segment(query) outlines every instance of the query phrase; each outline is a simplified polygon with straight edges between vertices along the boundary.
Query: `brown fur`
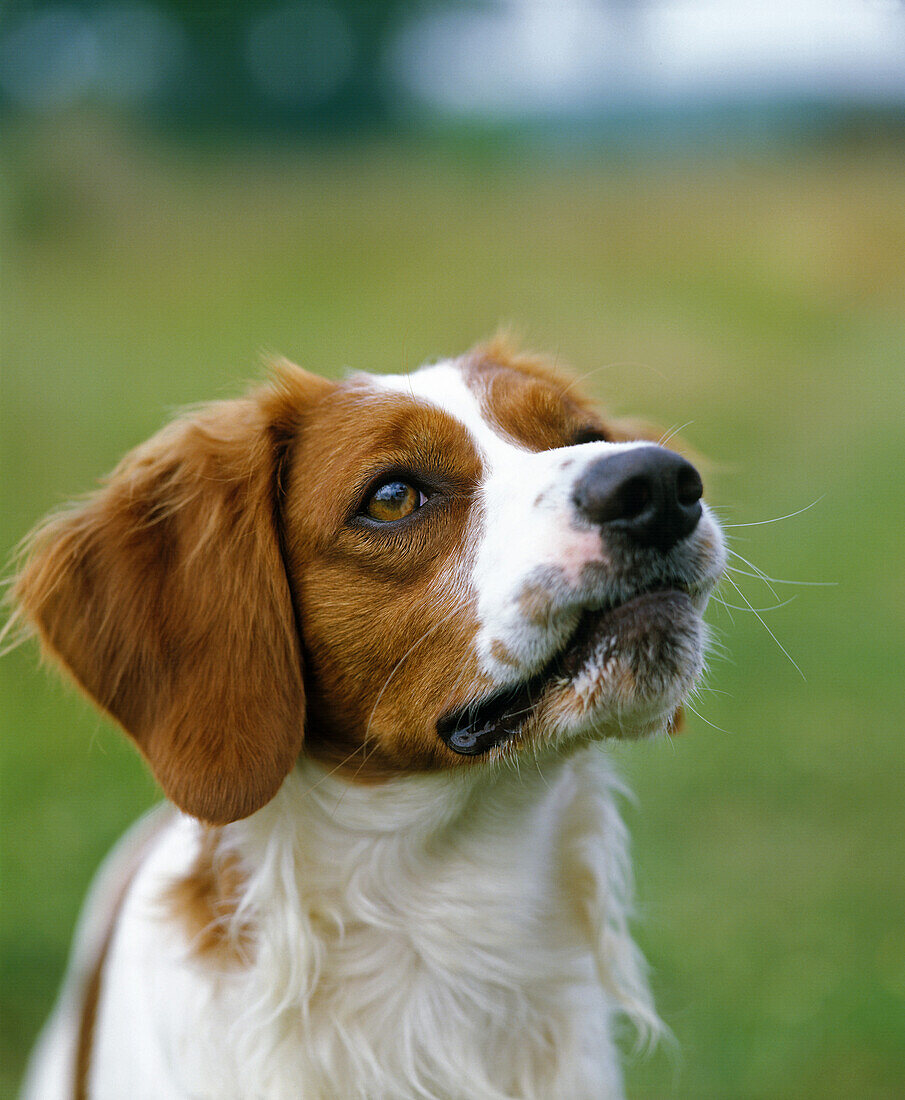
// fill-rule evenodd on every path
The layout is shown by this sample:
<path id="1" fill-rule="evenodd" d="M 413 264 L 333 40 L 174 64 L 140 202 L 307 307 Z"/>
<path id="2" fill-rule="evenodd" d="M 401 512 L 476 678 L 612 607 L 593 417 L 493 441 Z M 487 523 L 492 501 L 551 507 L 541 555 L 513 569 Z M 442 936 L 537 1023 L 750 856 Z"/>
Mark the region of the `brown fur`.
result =
<path id="1" fill-rule="evenodd" d="M 495 638 L 491 641 L 490 648 L 491 656 L 500 663 L 508 665 L 515 668 L 519 668 L 521 663 L 509 650 L 506 646 L 500 639 Z"/>
<path id="2" fill-rule="evenodd" d="M 247 961 L 251 943 L 250 929 L 241 929 L 237 939 L 229 934 L 229 921 L 234 915 L 244 885 L 244 877 L 235 855 L 221 852 L 221 836 L 218 827 L 205 830 L 195 861 L 189 872 L 175 881 L 165 893 L 163 900 L 167 910 L 183 928 L 194 955 L 199 958 L 210 958 L 225 966 L 241 964 Z"/>
<path id="3" fill-rule="evenodd" d="M 246 399 L 219 403 L 176 421 L 124 459 L 101 490 L 82 505 L 51 519 L 33 538 L 29 559 L 13 593 L 40 633 L 46 650 L 65 666 L 81 687 L 134 738 L 168 796 L 182 809 L 208 822 L 222 823 L 248 815 L 272 798 L 300 750 L 303 735 L 304 701 L 300 652 L 280 546 L 275 497 L 283 454 L 307 407 L 324 396 L 331 384 L 295 369 L 282 371 L 278 383 Z"/>
<path id="4" fill-rule="evenodd" d="M 536 451 L 562 447 L 593 438 L 610 439 L 607 427 L 594 410 L 573 388 L 573 381 L 544 357 L 515 352 L 503 337 L 497 337 L 488 343 L 477 347 L 470 355 L 466 375 L 469 385 L 478 394 L 483 415 L 500 431 L 517 443 Z"/>
<path id="5" fill-rule="evenodd" d="M 527 622 L 537 626 L 544 625 L 549 619 L 552 603 L 551 593 L 542 584 L 532 583 L 524 586 L 519 594 L 518 601 L 518 607 Z"/>
<path id="6" fill-rule="evenodd" d="M 676 709 L 669 722 L 667 728 L 667 734 L 672 735 L 679 734 L 683 732 L 685 728 L 685 708 L 681 706 Z"/>
<path id="7" fill-rule="evenodd" d="M 663 428 L 650 421 L 636 417 L 601 417 L 578 390 L 574 379 L 545 356 L 516 350 L 505 334 L 499 334 L 488 342 L 477 346 L 470 355 L 469 382 L 481 395 L 482 410 L 489 420 L 516 442 L 536 450 L 565 446 L 582 441 L 588 433 L 599 433 L 599 437 L 614 443 L 642 440 L 658 443 L 668 434 Z M 702 458 L 691 450 L 678 435 L 669 437 L 666 445 L 700 465 Z"/>
<path id="8" fill-rule="evenodd" d="M 286 514 L 287 546 L 300 618 L 304 625 L 309 703 L 308 753 L 362 782 L 405 771 L 461 766 L 463 760 L 446 748 L 436 735 L 436 720 L 466 692 L 480 691 L 481 681 L 472 642 L 476 628 L 470 592 L 459 590 L 468 548 L 469 505 L 481 475 L 480 463 L 465 428 L 450 416 L 425 402 L 403 399 L 353 379 L 320 407 L 317 421 L 299 436 L 289 466 Z M 414 522 L 383 528 L 358 524 L 353 517 L 368 485 L 389 470 L 422 483 L 432 496 Z"/>

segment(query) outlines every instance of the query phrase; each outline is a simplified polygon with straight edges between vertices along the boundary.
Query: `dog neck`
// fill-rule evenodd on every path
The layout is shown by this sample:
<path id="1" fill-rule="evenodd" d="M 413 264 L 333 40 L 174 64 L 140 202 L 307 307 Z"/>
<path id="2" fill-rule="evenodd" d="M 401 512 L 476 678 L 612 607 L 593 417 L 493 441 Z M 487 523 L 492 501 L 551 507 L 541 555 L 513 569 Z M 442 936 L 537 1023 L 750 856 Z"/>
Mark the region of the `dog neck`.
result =
<path id="1" fill-rule="evenodd" d="M 248 870 L 251 895 L 273 884 L 262 870 L 280 863 L 284 875 L 292 868 L 298 896 L 292 901 L 313 915 L 365 926 L 374 919 L 383 928 L 393 927 L 401 935 L 417 938 L 426 933 L 424 923 L 413 928 L 413 907 L 432 910 L 431 933 L 437 935 L 438 925 L 459 939 L 466 931 L 448 924 L 456 919 L 450 908 L 457 891 L 480 908 L 479 893 L 487 891 L 486 902 L 497 911 L 507 901 L 522 912 L 529 901 L 548 908 L 561 893 L 550 879 L 559 875 L 563 817 L 577 786 L 574 765 L 558 756 L 543 764 L 497 769 L 461 769 L 451 773 L 401 777 L 380 784 L 358 785 L 333 774 L 312 761 L 301 761 L 270 805 L 226 831 L 242 865 Z M 442 883 L 459 883 L 449 899 L 444 899 Z"/>
<path id="2" fill-rule="evenodd" d="M 319 1080 L 325 1065 L 356 1066 L 372 1095 L 415 1095 L 427 1078 L 448 1081 L 465 1072 L 475 1079 L 462 1095 L 497 1096 L 489 1082 L 504 1071 L 516 1095 L 610 1095 L 585 1082 L 588 1049 L 610 1047 L 608 1018 L 623 1010 L 642 1028 L 657 1028 L 640 961 L 627 931 L 627 867 L 624 831 L 615 808 L 614 779 L 602 752 L 589 748 L 571 758 L 522 763 L 522 768 L 460 769 L 453 773 L 406 777 L 375 785 L 354 785 L 307 760 L 298 764 L 268 807 L 223 829 L 223 840 L 243 869 L 244 885 L 231 923 L 238 937 L 253 929 L 248 965 L 230 979 L 241 1007 L 231 1042 L 240 1062 L 266 1095 L 284 1096 L 282 1081 Z"/>
<path id="3" fill-rule="evenodd" d="M 404 776 L 378 783 L 357 784 L 329 771 L 314 761 L 302 759 L 270 807 L 282 817 L 288 814 L 300 829 L 330 830 L 332 841 L 346 835 L 350 841 L 384 843 L 396 841 L 415 846 L 430 844 L 441 835 L 474 828 L 476 818 L 496 807 L 497 815 L 504 806 L 513 816 L 535 815 L 544 804 L 555 799 L 555 792 L 571 770 L 568 759 L 561 752 L 518 768 L 509 765 Z M 268 831 L 275 823 L 263 820 L 266 809 L 256 816 Z M 332 864 L 337 849 L 326 848 Z"/>

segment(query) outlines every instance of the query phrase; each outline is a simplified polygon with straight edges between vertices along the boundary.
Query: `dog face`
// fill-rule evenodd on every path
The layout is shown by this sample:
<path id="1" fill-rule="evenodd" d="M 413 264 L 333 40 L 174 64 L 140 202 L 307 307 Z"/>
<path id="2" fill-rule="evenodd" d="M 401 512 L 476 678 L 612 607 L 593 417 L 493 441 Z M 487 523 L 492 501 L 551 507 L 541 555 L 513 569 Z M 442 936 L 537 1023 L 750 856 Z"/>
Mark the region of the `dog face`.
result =
<path id="1" fill-rule="evenodd" d="M 603 420 L 550 367 L 493 345 L 405 376 L 357 376 L 332 384 L 285 365 L 276 385 L 243 401 L 223 403 L 173 425 L 124 460 L 100 495 L 40 530 L 16 593 L 50 650 L 138 742 L 170 797 L 190 813 L 217 823 L 246 815 L 270 799 L 304 744 L 304 751 L 360 781 L 429 770 L 476 767 L 526 751 L 564 751 L 593 737 L 641 735 L 666 727 L 701 670 L 704 639 L 701 612 L 724 563 L 722 541 L 693 467 L 671 451 L 626 436 Z"/>
<path id="2" fill-rule="evenodd" d="M 457 766 L 600 736 L 635 736 L 665 727 L 700 672 L 704 645 L 700 613 L 723 564 L 720 531 L 700 501 L 700 482 L 694 469 L 676 455 L 645 443 L 622 441 L 553 371 L 493 348 L 402 376 L 358 378 L 336 389 L 294 449 L 285 505 L 293 589 L 302 622 L 309 690 L 308 751 L 358 777 Z"/>

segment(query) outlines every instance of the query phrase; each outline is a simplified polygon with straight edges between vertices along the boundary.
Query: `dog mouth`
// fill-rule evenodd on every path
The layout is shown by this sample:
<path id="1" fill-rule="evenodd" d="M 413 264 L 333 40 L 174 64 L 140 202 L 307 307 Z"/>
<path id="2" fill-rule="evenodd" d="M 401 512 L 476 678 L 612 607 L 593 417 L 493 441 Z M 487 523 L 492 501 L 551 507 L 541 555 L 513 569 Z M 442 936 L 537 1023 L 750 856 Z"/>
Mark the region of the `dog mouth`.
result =
<path id="1" fill-rule="evenodd" d="M 477 756 L 517 738 L 554 685 L 574 682 L 586 671 L 594 671 L 613 656 L 632 653 L 644 644 L 646 661 L 661 659 L 668 666 L 671 661 L 669 638 L 688 628 L 690 617 L 697 619 L 692 592 L 684 587 L 673 586 L 643 591 L 616 605 L 584 611 L 575 629 L 563 647 L 554 654 L 541 669 L 529 678 L 446 714 L 437 721 L 437 734 L 454 753 L 466 756 Z"/>

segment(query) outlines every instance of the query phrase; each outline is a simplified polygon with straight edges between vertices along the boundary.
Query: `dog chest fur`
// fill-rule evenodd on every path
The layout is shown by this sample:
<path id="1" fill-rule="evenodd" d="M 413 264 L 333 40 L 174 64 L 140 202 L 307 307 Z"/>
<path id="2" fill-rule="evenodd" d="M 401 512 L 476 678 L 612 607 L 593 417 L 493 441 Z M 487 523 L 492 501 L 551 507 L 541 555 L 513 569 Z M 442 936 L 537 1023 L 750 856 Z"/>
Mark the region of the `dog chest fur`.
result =
<path id="1" fill-rule="evenodd" d="M 625 929 L 624 834 L 613 804 L 613 784 L 600 750 L 590 749 L 570 761 L 555 759 L 494 776 L 409 778 L 380 788 L 376 806 L 373 790 L 352 788 L 309 764 L 295 770 L 273 802 L 250 818 L 226 828 L 223 841 L 239 858 L 247 878 L 241 906 L 231 917 L 232 931 L 253 927 L 247 965 L 224 966 L 212 984 L 209 963 L 191 965 L 191 946 L 175 925 L 160 919 L 160 898 L 169 881 L 184 872 L 200 826 L 181 817 L 167 829 L 131 890 L 112 951 L 103 1001 L 94 1095 L 233 1099 L 433 1096 L 443 1100 L 574 1097 L 578 1100 L 622 1095 L 607 1021 L 617 1007 L 650 1012 L 636 953 Z M 159 1026 L 153 1034 L 137 1032 L 130 1022 L 150 1009 Z M 603 897 L 608 905 L 597 928 L 587 919 Z"/>

